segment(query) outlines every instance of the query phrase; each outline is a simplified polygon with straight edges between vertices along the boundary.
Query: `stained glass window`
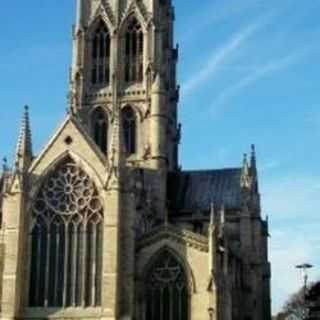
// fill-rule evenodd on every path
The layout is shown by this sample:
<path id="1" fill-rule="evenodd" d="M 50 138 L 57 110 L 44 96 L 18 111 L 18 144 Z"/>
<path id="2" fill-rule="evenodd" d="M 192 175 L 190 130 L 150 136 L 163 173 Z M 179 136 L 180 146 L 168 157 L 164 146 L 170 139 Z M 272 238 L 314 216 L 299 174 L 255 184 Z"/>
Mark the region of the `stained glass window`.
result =
<path id="1" fill-rule="evenodd" d="M 182 266 L 174 256 L 170 252 L 166 250 L 159 255 L 151 268 L 146 281 L 146 320 L 188 320 L 189 308 L 189 301 L 187 280 L 186 275 Z"/>
<path id="2" fill-rule="evenodd" d="M 30 301 L 30 307 L 92 307 L 101 305 L 102 248 L 103 222 L 103 209 L 95 186 L 87 174 L 70 160 L 63 163 L 46 179 L 34 203 L 32 216 L 33 220 L 33 228 L 30 236 L 31 250 Z"/>

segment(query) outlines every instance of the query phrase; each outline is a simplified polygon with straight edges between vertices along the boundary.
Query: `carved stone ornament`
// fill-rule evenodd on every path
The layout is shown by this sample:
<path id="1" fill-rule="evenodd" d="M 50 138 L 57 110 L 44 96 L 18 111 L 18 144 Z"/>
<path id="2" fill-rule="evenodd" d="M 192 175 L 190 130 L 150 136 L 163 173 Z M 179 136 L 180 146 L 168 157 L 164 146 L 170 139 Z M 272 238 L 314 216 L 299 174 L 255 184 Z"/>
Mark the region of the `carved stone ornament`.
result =
<path id="1" fill-rule="evenodd" d="M 85 172 L 74 164 L 70 162 L 62 166 L 50 176 L 43 186 L 35 203 L 33 209 L 35 216 L 44 216 L 48 219 L 52 219 L 56 215 L 62 216 L 65 220 L 74 219 L 82 220 L 91 215 L 96 214 L 98 219 L 101 215 L 102 207 L 99 199 L 96 193 L 93 182 Z"/>

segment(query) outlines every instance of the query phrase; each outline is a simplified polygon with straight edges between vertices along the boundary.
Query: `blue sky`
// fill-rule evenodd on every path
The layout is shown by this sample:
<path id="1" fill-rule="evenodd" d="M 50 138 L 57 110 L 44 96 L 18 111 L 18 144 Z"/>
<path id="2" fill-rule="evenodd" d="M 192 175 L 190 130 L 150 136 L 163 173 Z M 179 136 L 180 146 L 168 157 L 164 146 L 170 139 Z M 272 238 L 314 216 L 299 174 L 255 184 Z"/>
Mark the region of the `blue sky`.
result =
<path id="1" fill-rule="evenodd" d="M 180 46 L 180 59 L 178 69 L 179 81 L 181 85 L 180 120 L 183 124 L 183 136 L 181 150 L 181 163 L 185 169 L 194 168 L 215 168 L 241 165 L 243 152 L 248 151 L 251 143 L 257 144 L 263 211 L 264 216 L 269 215 L 271 227 L 270 256 L 273 266 L 272 296 L 274 311 L 279 310 L 287 296 L 301 284 L 301 278 L 294 268 L 295 264 L 308 261 L 316 265 L 311 274 L 312 279 L 320 278 L 320 238 L 319 234 L 320 216 L 320 174 L 319 170 L 320 104 L 319 76 L 320 72 L 320 25 L 319 21 L 320 1 L 280 0 L 175 0 L 176 14 L 176 39 Z M 68 75 L 71 53 L 71 26 L 74 20 L 74 1 L 33 0 L 29 1 L 11 0 L 3 2 L 0 14 L 0 28 L 2 35 L 0 46 L 0 155 L 12 158 L 23 104 L 30 104 L 35 150 L 39 151 L 65 115 Z"/>

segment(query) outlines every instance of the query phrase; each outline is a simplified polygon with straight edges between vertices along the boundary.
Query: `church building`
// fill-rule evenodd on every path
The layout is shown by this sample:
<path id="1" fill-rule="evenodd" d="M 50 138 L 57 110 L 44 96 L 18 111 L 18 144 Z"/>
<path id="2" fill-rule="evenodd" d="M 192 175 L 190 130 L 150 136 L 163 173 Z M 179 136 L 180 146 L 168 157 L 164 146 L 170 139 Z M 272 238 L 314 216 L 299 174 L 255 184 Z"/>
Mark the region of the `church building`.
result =
<path id="1" fill-rule="evenodd" d="M 255 150 L 234 168 L 183 171 L 179 165 L 178 155 L 181 133 L 177 109 L 180 94 L 176 78 L 178 48 L 174 42 L 174 27 L 175 15 L 172 0 L 77 0 L 76 21 L 73 31 L 73 51 L 70 75 L 69 104 L 66 118 L 39 154 L 33 154 L 28 107 L 24 111 L 13 169 L 5 163 L 0 178 L 0 319 L 38 319 L 169 320 L 270 320 L 270 265 L 268 261 L 268 222 L 261 217 Z"/>

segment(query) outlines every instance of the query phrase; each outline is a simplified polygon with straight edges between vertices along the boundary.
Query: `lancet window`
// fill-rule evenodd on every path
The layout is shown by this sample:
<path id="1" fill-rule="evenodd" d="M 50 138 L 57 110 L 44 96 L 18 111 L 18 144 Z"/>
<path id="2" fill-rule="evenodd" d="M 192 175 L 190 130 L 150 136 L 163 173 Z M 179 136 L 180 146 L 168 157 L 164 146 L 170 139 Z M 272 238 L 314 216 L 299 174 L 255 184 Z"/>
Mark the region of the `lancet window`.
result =
<path id="1" fill-rule="evenodd" d="M 68 160 L 59 165 L 45 181 L 35 201 L 32 214 L 33 224 L 30 236 L 31 250 L 31 264 L 29 306 L 34 307 L 53 307 L 57 308 L 74 307 L 93 307 L 101 305 L 102 249 L 103 223 L 103 209 L 97 190 L 93 182 L 85 172 L 73 162 Z"/>
<path id="2" fill-rule="evenodd" d="M 159 255 L 151 268 L 146 280 L 146 290 L 145 294 L 146 304 L 146 314 L 145 319 L 150 320 L 188 320 L 189 312 L 189 302 L 187 278 L 182 266 L 174 256 L 170 252 L 166 250 Z"/>
<path id="3" fill-rule="evenodd" d="M 94 140 L 104 154 L 107 154 L 108 144 L 108 119 L 107 115 L 101 108 L 97 108 L 93 113 L 92 118 L 92 132 Z"/>
<path id="4" fill-rule="evenodd" d="M 123 132 L 125 147 L 127 154 L 130 155 L 136 153 L 137 135 L 137 133 L 136 116 L 134 111 L 130 106 L 126 106 L 122 111 L 122 118 Z"/>
<path id="5" fill-rule="evenodd" d="M 141 82 L 143 79 L 143 49 L 144 43 L 142 27 L 135 18 L 132 18 L 127 28 L 125 36 L 125 82 Z"/>
<path id="6" fill-rule="evenodd" d="M 108 84 L 110 81 L 110 35 L 106 26 L 104 22 L 101 21 L 98 26 L 93 35 L 92 42 L 92 62 L 91 77 L 91 81 L 93 85 L 99 85 Z"/>

